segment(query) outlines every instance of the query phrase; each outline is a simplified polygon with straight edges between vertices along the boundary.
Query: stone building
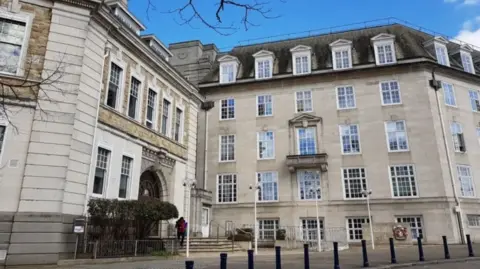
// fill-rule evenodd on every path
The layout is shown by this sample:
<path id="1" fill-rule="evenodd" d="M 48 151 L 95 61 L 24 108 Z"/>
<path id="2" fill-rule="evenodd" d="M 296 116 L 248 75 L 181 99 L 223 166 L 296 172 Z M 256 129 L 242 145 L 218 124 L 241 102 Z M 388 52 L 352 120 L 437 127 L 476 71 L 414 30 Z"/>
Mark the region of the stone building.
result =
<path id="1" fill-rule="evenodd" d="M 171 202 L 176 205 L 181 215 L 189 215 L 188 208 L 190 190 L 184 187 L 184 182 L 194 182 L 196 165 L 197 115 L 203 100 L 197 89 L 168 63 L 173 54 L 154 36 L 140 34 L 146 28 L 128 11 L 126 1 L 68 0 L 0 0 L 0 82 L 3 96 L 2 111 L 0 126 L 0 264 L 11 265 L 53 263 L 72 254 L 76 238 L 72 234 L 72 219 L 86 213 L 88 200 L 93 197 L 120 199 L 136 199 L 148 196 Z M 162 224 L 158 233 L 165 235 L 168 227 Z"/>
<path id="2" fill-rule="evenodd" d="M 466 44 L 459 44 L 397 23 L 382 26 L 356 29 L 307 37 L 234 47 L 231 51 L 220 52 L 212 45 L 203 45 L 197 41 L 173 44 L 169 47 L 173 55 L 170 62 L 197 84 L 212 109 L 200 112 L 199 123 L 199 152 L 206 152 L 205 162 L 197 161 L 197 178 L 203 187 L 213 193 L 212 220 L 228 230 L 231 223 L 238 227 L 258 225 L 260 239 L 274 238 L 279 228 L 292 230 L 303 240 L 317 240 L 316 228 L 320 225 L 324 241 L 337 229 L 343 229 L 349 242 L 359 242 L 363 237 L 363 229 L 369 221 L 364 190 L 371 190 L 370 200 L 373 224 L 401 222 L 410 224 L 413 239 L 422 236 L 427 243 L 440 243 L 444 234 L 452 242 L 460 242 L 465 234 L 480 239 L 480 113 L 480 51 Z M 315 202 L 318 198 L 319 219 L 317 223 Z M 253 216 L 255 199 L 258 211 L 257 220 Z"/>

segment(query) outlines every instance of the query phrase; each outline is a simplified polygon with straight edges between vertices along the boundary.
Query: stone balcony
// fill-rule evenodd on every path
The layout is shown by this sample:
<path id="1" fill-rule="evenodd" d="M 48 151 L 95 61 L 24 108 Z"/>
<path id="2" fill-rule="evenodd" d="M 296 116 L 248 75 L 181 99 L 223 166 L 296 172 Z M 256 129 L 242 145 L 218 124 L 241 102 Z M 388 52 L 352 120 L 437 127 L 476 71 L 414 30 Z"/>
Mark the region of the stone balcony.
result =
<path id="1" fill-rule="evenodd" d="M 303 169 L 320 168 L 321 172 L 325 172 L 328 170 L 328 166 L 327 159 L 328 155 L 325 153 L 318 153 L 320 154 L 300 155 L 287 155 L 286 160 L 286 164 L 290 172 L 294 172 L 298 169 Z"/>

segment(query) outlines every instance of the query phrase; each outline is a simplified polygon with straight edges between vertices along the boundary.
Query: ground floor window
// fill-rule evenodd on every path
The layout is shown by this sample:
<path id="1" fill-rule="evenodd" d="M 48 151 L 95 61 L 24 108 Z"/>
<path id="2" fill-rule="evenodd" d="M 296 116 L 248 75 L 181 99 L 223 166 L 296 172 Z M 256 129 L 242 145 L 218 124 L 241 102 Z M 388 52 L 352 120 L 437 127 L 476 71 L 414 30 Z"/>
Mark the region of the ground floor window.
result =
<path id="1" fill-rule="evenodd" d="M 276 237 L 276 233 L 278 229 L 279 224 L 279 220 L 269 219 L 261 219 L 263 220 L 258 220 L 258 226 L 259 224 L 258 231 L 259 233 L 258 238 L 261 239 L 275 239 Z"/>
<path id="2" fill-rule="evenodd" d="M 397 223 L 409 223 L 411 232 L 412 239 L 415 240 L 419 237 L 423 239 L 423 229 L 422 220 L 421 216 L 403 216 L 401 217 L 397 217 L 396 220 Z"/>
<path id="3" fill-rule="evenodd" d="M 308 242 L 309 241 L 317 241 L 318 233 L 317 229 L 317 225 L 318 223 L 316 218 L 314 219 L 302 219 L 302 228 L 303 240 Z M 321 240 L 324 240 L 324 223 L 322 219 L 320 219 L 319 222 L 320 234 Z"/>
<path id="4" fill-rule="evenodd" d="M 467 215 L 468 223 L 469 227 L 480 227 L 480 215 Z"/>
<path id="5" fill-rule="evenodd" d="M 348 240 L 351 241 L 358 241 L 363 239 L 363 228 L 365 224 L 369 224 L 369 218 L 367 217 L 358 217 L 354 218 L 348 218 L 347 220 Z"/>

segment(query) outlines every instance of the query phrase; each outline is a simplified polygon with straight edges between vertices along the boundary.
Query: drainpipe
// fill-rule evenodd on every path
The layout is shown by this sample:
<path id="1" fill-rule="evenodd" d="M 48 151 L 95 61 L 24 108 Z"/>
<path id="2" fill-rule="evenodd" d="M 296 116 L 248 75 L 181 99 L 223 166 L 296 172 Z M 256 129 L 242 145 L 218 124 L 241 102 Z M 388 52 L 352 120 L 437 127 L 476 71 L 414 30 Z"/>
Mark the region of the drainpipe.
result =
<path id="1" fill-rule="evenodd" d="M 208 163 L 207 159 L 208 155 L 207 156 L 208 150 L 208 113 L 209 109 L 206 109 L 205 112 L 205 132 L 204 141 L 205 145 L 204 150 L 204 172 L 203 185 L 203 189 L 206 190 L 207 186 L 208 167 Z"/>
<path id="2" fill-rule="evenodd" d="M 97 99 L 98 97 L 97 108 L 97 113 L 95 121 L 93 140 L 92 144 L 91 159 L 91 164 L 88 177 L 87 184 L 87 189 L 85 202 L 84 207 L 84 214 L 85 216 L 87 212 L 88 196 L 89 190 L 92 183 L 91 180 L 90 180 L 93 174 L 92 172 L 93 170 L 91 166 L 94 164 L 95 160 L 95 156 L 94 155 L 96 146 L 95 148 L 95 140 L 96 142 L 98 123 L 99 115 L 101 100 L 101 94 L 103 89 L 104 83 L 103 84 L 104 75 L 105 61 L 110 54 L 111 48 L 111 44 L 107 42 L 106 41 L 105 48 L 105 53 L 103 57 L 101 72 L 100 88 L 99 89 Z"/>
<path id="3" fill-rule="evenodd" d="M 430 85 L 435 91 L 436 102 L 439 115 L 442 132 L 445 149 L 446 156 L 449 170 L 451 183 L 454 197 L 456 205 L 454 209 L 456 215 L 460 233 L 462 245 L 465 243 L 465 237 L 463 223 L 463 218 L 460 201 L 457 193 L 456 178 L 454 172 L 453 166 L 450 153 L 449 144 L 447 140 L 447 135 L 444 122 L 444 117 L 438 92 L 441 87 L 440 82 L 435 79 L 435 68 L 433 68 L 432 73 L 432 80 L 430 81 Z"/>

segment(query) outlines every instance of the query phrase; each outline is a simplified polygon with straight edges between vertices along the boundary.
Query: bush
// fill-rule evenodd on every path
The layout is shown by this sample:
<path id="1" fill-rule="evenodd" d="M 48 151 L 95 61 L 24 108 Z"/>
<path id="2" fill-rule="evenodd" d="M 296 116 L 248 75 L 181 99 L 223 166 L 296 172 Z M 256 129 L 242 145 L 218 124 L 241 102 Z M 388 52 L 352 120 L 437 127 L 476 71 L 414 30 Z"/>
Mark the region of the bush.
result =
<path id="1" fill-rule="evenodd" d="M 233 238 L 234 241 L 244 242 L 248 241 L 252 241 L 253 237 L 253 230 L 250 228 L 238 229 L 237 227 L 235 234 Z M 228 237 L 228 240 L 232 240 L 232 236 L 231 233 Z"/>

